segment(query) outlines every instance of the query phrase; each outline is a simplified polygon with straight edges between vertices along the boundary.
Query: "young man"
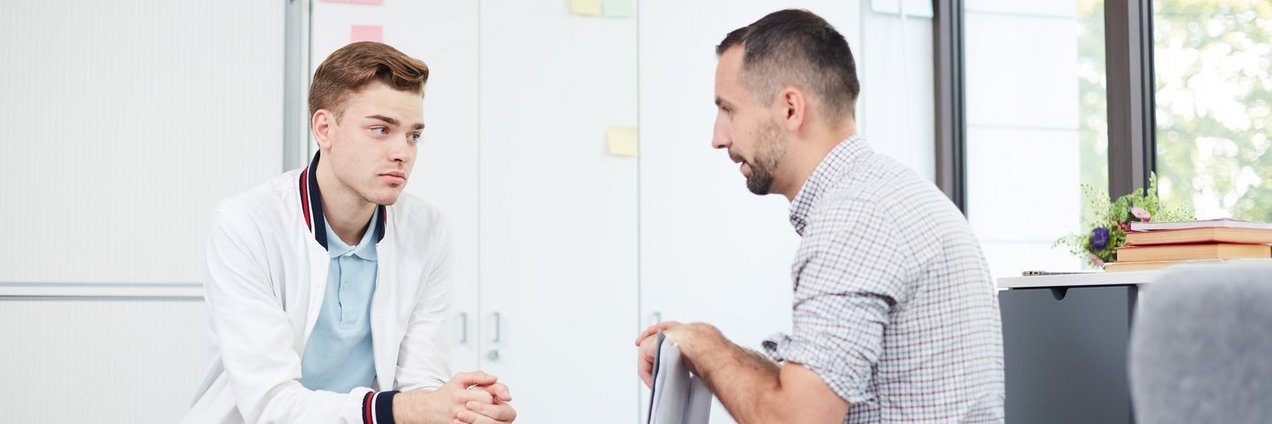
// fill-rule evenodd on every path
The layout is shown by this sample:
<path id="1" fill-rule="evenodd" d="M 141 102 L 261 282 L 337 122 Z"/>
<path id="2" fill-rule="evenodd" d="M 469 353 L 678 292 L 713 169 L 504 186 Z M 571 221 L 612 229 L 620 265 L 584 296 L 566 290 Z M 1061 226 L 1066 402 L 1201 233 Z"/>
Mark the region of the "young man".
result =
<path id="1" fill-rule="evenodd" d="M 429 70 L 424 63 L 381 43 L 359 42 L 336 51 L 316 70 L 309 94 L 311 129 L 320 149 L 305 169 L 291 171 L 250 191 L 225 201 L 214 214 L 206 250 L 210 277 L 205 286 L 215 357 L 185 423 L 507 423 L 516 418 L 507 387 L 481 372 L 459 373 L 449 380 L 449 350 L 445 323 L 450 301 L 451 239 L 439 210 L 402 192 L 410 177 L 423 127 L 422 97 Z"/>
<path id="2" fill-rule="evenodd" d="M 859 90 L 854 61 L 845 39 L 826 21 L 807 11 L 784 9 L 728 34 L 719 46 L 715 88 L 718 110 L 712 143 L 739 164 L 749 190 L 756 194 L 782 193 L 791 203 L 790 221 L 802 239 L 793 268 L 793 333 L 779 334 L 763 343 L 764 355 L 738 347 L 710 325 L 667 322 L 654 325 L 638 336 L 639 355 L 638 374 L 649 385 L 657 332 L 663 332 L 677 343 L 683 357 L 739 422 L 752 423 L 1003 422 L 1004 399 L 1000 319 L 994 287 L 976 239 L 962 215 L 934 185 L 895 162 L 871 151 L 855 134 L 854 106 Z"/>

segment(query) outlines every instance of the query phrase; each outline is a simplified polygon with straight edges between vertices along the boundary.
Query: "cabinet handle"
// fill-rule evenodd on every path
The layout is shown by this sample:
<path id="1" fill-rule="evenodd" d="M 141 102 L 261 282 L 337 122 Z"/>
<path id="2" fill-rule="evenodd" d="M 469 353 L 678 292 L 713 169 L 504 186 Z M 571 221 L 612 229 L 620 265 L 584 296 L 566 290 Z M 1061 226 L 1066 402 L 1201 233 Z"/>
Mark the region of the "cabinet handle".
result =
<path id="1" fill-rule="evenodd" d="M 647 322 L 642 326 L 642 330 L 649 327 L 662 322 L 662 315 L 660 311 L 655 311 L 646 315 Z"/>
<path id="2" fill-rule="evenodd" d="M 459 343 L 464 344 L 468 344 L 468 327 L 469 325 L 467 312 L 460 312 L 459 316 L 461 324 L 461 335 Z"/>
<path id="3" fill-rule="evenodd" d="M 492 343 L 501 343 L 501 314 L 498 312 L 493 312 L 492 315 L 494 327 Z"/>

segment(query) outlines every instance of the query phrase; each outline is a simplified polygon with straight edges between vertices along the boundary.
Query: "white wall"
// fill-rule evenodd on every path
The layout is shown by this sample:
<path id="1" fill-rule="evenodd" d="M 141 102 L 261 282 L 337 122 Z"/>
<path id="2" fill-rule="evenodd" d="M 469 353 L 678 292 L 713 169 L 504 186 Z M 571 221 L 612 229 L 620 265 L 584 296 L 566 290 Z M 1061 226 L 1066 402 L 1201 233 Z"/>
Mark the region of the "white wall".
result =
<path id="1" fill-rule="evenodd" d="M 198 299 L 42 298 L 5 298 L 0 301 L 0 335 L 3 345 L 0 361 L 0 422 L 13 423 L 23 422 L 172 423 L 179 421 L 191 404 L 194 391 L 203 378 L 212 356 L 208 350 L 206 306 Z"/>
<path id="2" fill-rule="evenodd" d="M 160 283 L 197 282 L 201 279 L 203 242 L 210 213 L 222 198 L 256 185 L 281 169 L 283 50 L 283 5 L 246 1 L 179 3 L 157 0 L 118 2 L 58 1 L 0 3 L 0 41 L 4 47 L 5 64 L 0 72 L 0 186 L 6 207 L 0 208 L 0 230 L 6 245 L 0 256 L 0 282 L 105 283 Z M 235 31 L 226 31 L 222 23 L 235 21 Z"/>
<path id="3" fill-rule="evenodd" d="M 967 176 L 968 218 L 981 242 L 994 277 L 1019 275 L 1023 270 L 1058 270 L 1078 268 L 1079 261 L 1061 249 L 1051 249 L 1052 241 L 1077 229 L 1080 214 L 1078 66 L 1076 3 L 1072 1 L 1037 0 L 1020 2 L 980 0 L 966 2 L 965 27 L 965 49 L 967 108 Z"/>
<path id="4" fill-rule="evenodd" d="M 860 5 L 860 33 L 857 38 L 859 42 L 851 45 L 857 58 L 862 91 L 858 107 L 861 124 L 860 133 L 873 149 L 889 156 L 931 180 L 935 180 L 935 103 L 932 28 L 932 19 L 908 15 L 904 21 L 896 14 L 879 13 L 871 10 L 869 2 L 862 1 Z"/>
<path id="5" fill-rule="evenodd" d="M 211 211 L 221 199 L 260 183 L 281 171 L 283 96 L 283 3 L 241 0 L 214 2 L 173 2 L 157 0 L 94 2 L 57 0 L 34 2 L 0 2 L 0 43 L 5 61 L 0 74 L 0 214 L 0 332 L 0 422 L 175 422 L 185 413 L 209 360 L 205 310 L 198 295 L 203 273 L 203 243 Z"/>

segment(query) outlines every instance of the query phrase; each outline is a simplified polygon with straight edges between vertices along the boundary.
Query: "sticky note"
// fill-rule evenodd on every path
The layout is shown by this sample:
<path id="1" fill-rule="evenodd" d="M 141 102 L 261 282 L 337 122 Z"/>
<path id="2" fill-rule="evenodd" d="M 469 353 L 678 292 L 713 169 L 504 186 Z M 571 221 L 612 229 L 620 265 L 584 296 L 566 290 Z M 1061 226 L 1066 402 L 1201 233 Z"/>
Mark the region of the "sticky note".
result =
<path id="1" fill-rule="evenodd" d="M 376 25 L 353 25 L 351 31 L 351 42 L 370 41 L 383 42 L 383 31 L 382 26 Z"/>
<path id="2" fill-rule="evenodd" d="M 626 18 L 631 17 L 635 14 L 634 0 L 604 0 L 602 5 L 604 14 L 605 17 Z"/>
<path id="3" fill-rule="evenodd" d="M 571 12 L 577 15 L 590 16 L 601 16 L 601 7 L 600 0 L 569 0 Z"/>
<path id="4" fill-rule="evenodd" d="M 352 4 L 375 5 L 382 5 L 383 0 L 322 0 L 322 2 L 327 3 L 339 3 Z"/>
<path id="5" fill-rule="evenodd" d="M 638 154 L 638 128 L 633 126 L 610 125 L 606 130 L 606 144 L 609 154 L 616 156 L 629 157 L 636 157 Z"/>

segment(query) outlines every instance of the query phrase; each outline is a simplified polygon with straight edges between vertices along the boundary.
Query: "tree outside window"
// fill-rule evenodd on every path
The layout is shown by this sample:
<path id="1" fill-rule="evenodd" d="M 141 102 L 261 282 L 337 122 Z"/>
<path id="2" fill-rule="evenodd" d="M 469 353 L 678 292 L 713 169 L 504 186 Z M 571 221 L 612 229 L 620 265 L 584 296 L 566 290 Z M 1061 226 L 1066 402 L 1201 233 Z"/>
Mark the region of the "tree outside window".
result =
<path id="1" fill-rule="evenodd" d="M 1272 4 L 1264 0 L 1167 0 L 1154 3 L 1154 30 L 1157 137 L 1157 168 L 1162 182 L 1161 197 L 1167 205 L 1194 205 L 1200 218 L 1233 216 L 1238 218 L 1272 222 L 1272 154 L 1269 150 L 1269 124 L 1272 120 Z"/>
<path id="2" fill-rule="evenodd" d="M 1233 217 L 1272 223 L 1272 127 L 1272 4 L 1264 0 L 1159 0 L 1153 2 L 1154 74 L 1156 85 L 1156 165 L 1160 186 L 1159 193 L 1166 207 L 1192 207 L 1199 218 Z M 1104 141 L 1107 136 L 1103 40 L 1102 25 L 1081 25 L 1083 29 L 1095 30 L 1079 34 L 1081 118 L 1084 122 L 1081 135 L 1083 175 L 1097 175 L 1107 160 Z M 1103 21 L 1102 3 L 1090 0 L 1080 0 L 1079 19 L 1094 22 Z M 1101 188 L 1106 181 L 1083 181 Z"/>

